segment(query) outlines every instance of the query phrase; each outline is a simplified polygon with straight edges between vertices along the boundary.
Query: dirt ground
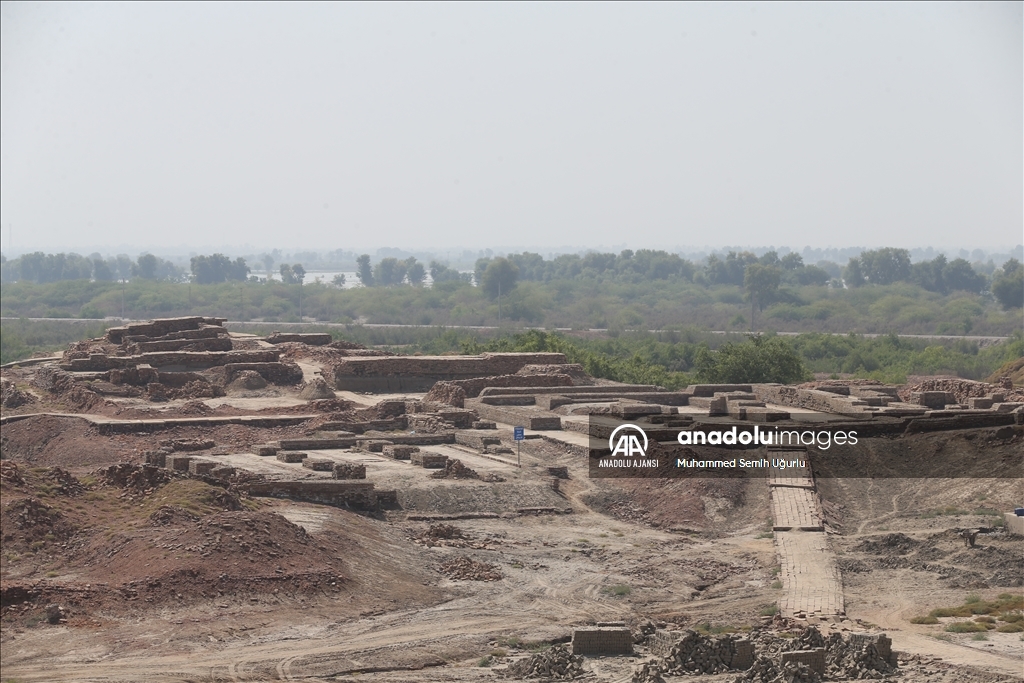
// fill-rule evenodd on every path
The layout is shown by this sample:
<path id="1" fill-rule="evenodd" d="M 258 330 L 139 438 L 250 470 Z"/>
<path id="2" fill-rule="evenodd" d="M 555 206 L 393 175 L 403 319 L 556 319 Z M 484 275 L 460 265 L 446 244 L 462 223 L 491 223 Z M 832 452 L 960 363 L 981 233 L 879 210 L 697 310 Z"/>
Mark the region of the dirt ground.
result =
<path id="1" fill-rule="evenodd" d="M 83 418 L 45 415 L 5 424 L 2 431 L 2 679 L 22 681 L 253 681 L 257 680 L 496 681 L 507 662 L 569 638 L 574 627 L 609 621 L 716 632 L 780 626 L 768 616 L 781 595 L 767 486 L 755 481 L 590 480 L 585 460 L 556 439 L 530 439 L 518 468 L 515 454 L 486 455 L 456 444 L 425 448 L 461 461 L 486 479 L 433 479 L 428 471 L 361 451 L 312 451 L 309 456 L 362 464 L 379 489 L 396 489 L 401 505 L 369 514 L 309 503 L 246 496 L 243 489 L 141 468 L 145 453 L 171 441 L 210 440 L 215 444 L 201 453 L 260 475 L 328 476 L 248 453 L 252 444 L 308 435 L 306 426 L 262 428 L 236 424 L 107 435 Z M 1024 641 L 1021 633 L 947 633 L 946 624 L 912 624 L 909 620 L 939 608 L 1024 593 L 1024 539 L 984 532 L 969 549 L 956 530 L 994 526 L 995 514 L 1024 501 L 1021 479 L 822 479 L 819 488 L 828 513 L 829 543 L 841 568 L 848 618 L 822 628 L 889 633 L 901 658 L 901 680 L 987 683 L 1024 679 Z M 110 417 L 260 414 L 371 414 L 379 397 L 340 394 L 332 402 L 312 404 L 297 399 L 293 388 L 270 387 L 265 393 L 153 404 L 139 398 L 107 398 L 89 413 Z M 640 645 L 635 656 L 586 658 L 587 680 L 626 682 L 649 652 Z M 67 405 L 32 388 L 25 368 L 3 377 L 40 395 L 17 412 L 68 412 Z M 565 466 L 569 474 L 554 491 L 547 467 Z M 736 672 L 701 679 L 734 681 Z M 499 429 L 504 445 L 512 446 L 511 434 Z M 1021 442 L 1000 445 L 1012 452 Z"/>

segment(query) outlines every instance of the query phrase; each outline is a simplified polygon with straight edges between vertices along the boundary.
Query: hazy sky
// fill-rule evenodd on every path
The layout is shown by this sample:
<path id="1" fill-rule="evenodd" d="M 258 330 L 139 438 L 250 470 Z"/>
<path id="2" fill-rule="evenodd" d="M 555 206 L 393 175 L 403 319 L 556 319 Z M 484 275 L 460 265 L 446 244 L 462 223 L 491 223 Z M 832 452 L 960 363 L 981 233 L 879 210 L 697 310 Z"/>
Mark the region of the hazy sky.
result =
<path id="1" fill-rule="evenodd" d="M 734 245 L 1002 247 L 1024 242 L 1024 32 L 1021 3 L 881 4 L 817 4 L 311 4 L 3 3 L 0 138 L 0 216 L 4 249 L 70 249 L 109 245 L 194 250 L 215 246 L 349 249 L 391 246 L 440 249 L 507 245 L 677 247 Z"/>

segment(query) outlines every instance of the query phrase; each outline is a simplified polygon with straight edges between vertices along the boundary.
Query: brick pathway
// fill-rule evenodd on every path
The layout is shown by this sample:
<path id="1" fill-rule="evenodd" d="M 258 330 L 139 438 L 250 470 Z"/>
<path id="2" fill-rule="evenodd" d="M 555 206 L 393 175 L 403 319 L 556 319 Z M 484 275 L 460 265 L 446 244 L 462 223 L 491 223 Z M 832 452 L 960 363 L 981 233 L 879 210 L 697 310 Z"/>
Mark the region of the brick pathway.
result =
<path id="1" fill-rule="evenodd" d="M 841 576 L 835 557 L 830 548 L 824 531 L 822 511 L 811 473 L 807 471 L 771 471 L 769 482 L 775 543 L 781 569 L 780 577 L 786 595 L 779 602 L 780 612 L 786 617 L 831 617 L 845 615 Z M 767 456 L 786 458 L 807 457 L 807 453 L 770 451 Z"/>

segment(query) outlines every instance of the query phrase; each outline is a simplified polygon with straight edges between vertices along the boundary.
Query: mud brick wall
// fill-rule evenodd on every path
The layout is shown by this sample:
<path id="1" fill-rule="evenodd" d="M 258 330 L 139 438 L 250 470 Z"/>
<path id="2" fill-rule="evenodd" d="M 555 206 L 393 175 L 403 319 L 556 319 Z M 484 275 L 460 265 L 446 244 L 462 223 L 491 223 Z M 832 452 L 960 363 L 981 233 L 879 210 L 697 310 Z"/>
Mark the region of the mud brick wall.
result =
<path id="1" fill-rule="evenodd" d="M 189 472 L 189 464 L 193 458 L 193 456 L 174 455 L 167 455 L 165 459 L 165 467 L 170 470 Z"/>
<path id="2" fill-rule="evenodd" d="M 232 339 L 226 337 L 220 337 L 193 339 L 182 339 L 158 340 L 132 343 L 128 345 L 127 350 L 129 354 L 136 355 L 151 352 L 161 352 L 185 350 L 194 351 L 232 351 Z"/>
<path id="3" fill-rule="evenodd" d="M 560 416 L 538 411 L 524 409 L 513 406 L 497 406 L 484 404 L 481 399 L 467 399 L 466 407 L 474 411 L 482 418 L 502 423 L 523 426 L 533 430 L 561 430 L 561 420 Z"/>
<path id="4" fill-rule="evenodd" d="M 333 471 L 334 462 L 332 460 L 324 459 L 315 459 L 307 458 L 302 461 L 302 467 L 308 469 L 315 471 L 320 471 L 329 472 Z"/>
<path id="5" fill-rule="evenodd" d="M 828 391 L 803 389 L 776 384 L 760 384 L 754 386 L 754 393 L 758 400 L 768 403 L 804 408 L 822 412 L 838 414 L 846 414 L 861 412 L 863 406 L 867 405 L 868 401 L 854 397 L 846 396 Z"/>
<path id="6" fill-rule="evenodd" d="M 358 479 L 366 479 L 366 470 L 365 465 L 349 463 L 335 463 L 333 467 L 333 478 L 345 480 Z"/>
<path id="7" fill-rule="evenodd" d="M 411 460 L 413 464 L 426 468 L 442 469 L 446 467 L 448 458 L 444 455 L 419 451 L 411 454 Z"/>
<path id="8" fill-rule="evenodd" d="M 322 439 L 283 439 L 278 441 L 277 444 L 280 450 L 320 450 L 343 449 L 352 447 L 356 441 L 354 437 L 348 438 Z"/>
<path id="9" fill-rule="evenodd" d="M 361 437 L 358 441 L 382 440 L 387 443 L 422 446 L 448 444 L 455 443 L 455 433 L 453 432 L 430 434 L 425 433 L 407 434 L 392 434 L 366 435 L 370 438 Z"/>
<path id="10" fill-rule="evenodd" d="M 279 351 L 271 349 L 244 351 L 172 351 L 144 353 L 130 356 L 109 356 L 101 354 L 93 354 L 83 359 L 73 359 L 68 363 L 60 365 L 64 369 L 78 371 L 104 371 L 116 368 L 125 368 L 143 364 L 147 364 L 164 371 L 172 370 L 203 369 L 237 363 L 276 363 L 279 359 Z"/>
<path id="11" fill-rule="evenodd" d="M 287 463 L 299 463 L 308 457 L 308 454 L 302 452 L 292 451 L 279 451 L 276 456 L 277 460 Z"/>
<path id="12" fill-rule="evenodd" d="M 573 386 L 573 380 L 568 374 L 522 375 L 514 374 L 489 377 L 485 377 L 453 381 L 452 384 L 459 386 L 465 391 L 467 398 L 474 398 L 479 396 L 482 390 L 488 387 L 556 387 Z"/>
<path id="13" fill-rule="evenodd" d="M 658 386 L 652 385 L 619 385 L 617 386 L 598 387 L 592 386 L 566 387 L 487 387 L 481 391 L 480 396 L 513 395 L 531 395 L 552 394 L 567 395 L 600 393 L 609 392 L 616 396 L 628 394 L 632 395 L 639 392 L 656 393 L 662 393 Z"/>
<path id="14" fill-rule="evenodd" d="M 190 382 L 195 381 L 203 383 L 209 383 L 209 378 L 204 375 L 199 373 L 198 372 L 164 372 L 158 373 L 158 381 L 166 386 L 179 388 Z M 111 370 L 111 375 L 116 371 Z"/>
<path id="15" fill-rule="evenodd" d="M 377 357 L 348 357 L 333 365 L 327 373 L 333 380 L 336 388 L 340 390 L 386 392 L 409 391 L 428 391 L 437 380 L 459 380 L 483 377 L 514 374 L 526 364 L 556 364 L 565 362 L 564 354 L 557 353 L 489 353 L 478 356 L 399 356 Z"/>
<path id="16" fill-rule="evenodd" d="M 473 448 L 482 449 L 489 445 L 500 445 L 501 441 L 500 437 L 491 435 L 485 435 L 462 432 L 455 433 L 455 443 L 472 447 Z"/>
<path id="17" fill-rule="evenodd" d="M 133 323 L 122 327 L 108 328 L 106 335 L 108 340 L 117 344 L 121 344 L 125 335 L 142 335 L 150 337 L 160 337 L 172 333 L 188 330 L 198 330 L 201 325 L 205 325 L 222 327 L 226 319 L 197 316 L 184 317 L 152 320 L 145 323 Z"/>
<path id="18" fill-rule="evenodd" d="M 683 635 L 681 632 L 672 632 L 658 628 L 655 633 L 650 635 L 648 639 L 648 645 L 651 652 L 658 656 L 663 656 L 668 654 L 672 647 Z"/>
<path id="19" fill-rule="evenodd" d="M 689 386 L 684 390 L 693 396 L 704 397 L 713 397 L 716 393 L 731 392 L 742 392 L 751 393 L 753 389 L 751 384 L 699 384 Z"/>
<path id="20" fill-rule="evenodd" d="M 572 651 L 574 655 L 623 654 L 631 654 L 633 650 L 633 641 L 631 631 L 627 628 L 596 628 L 592 629 L 574 629 L 572 640 Z"/>
<path id="21" fill-rule="evenodd" d="M 233 363 L 225 364 L 223 370 L 225 383 L 230 383 L 241 371 L 248 370 L 254 371 L 261 375 L 264 379 L 273 384 L 284 385 L 296 384 L 302 381 L 303 376 L 300 368 L 295 363 L 279 362 L 259 362 Z"/>
<path id="22" fill-rule="evenodd" d="M 298 342 L 317 346 L 330 344 L 333 340 L 332 336 L 328 333 L 285 333 L 275 332 L 271 335 L 266 337 L 265 341 L 272 344 L 277 344 L 287 342 Z"/>
<path id="23" fill-rule="evenodd" d="M 111 369 L 107 374 L 108 380 L 111 384 L 118 385 L 126 384 L 138 386 L 144 386 L 148 384 L 160 381 L 160 374 L 156 369 L 149 365 L 138 365 L 133 367 L 117 368 Z"/>
<path id="24" fill-rule="evenodd" d="M 377 497 L 372 482 L 364 482 L 325 480 L 316 481 L 293 481 L 263 482 L 251 484 L 249 488 L 250 495 L 257 496 L 283 498 L 330 505 L 340 507 L 368 510 L 377 508 Z"/>
<path id="25" fill-rule="evenodd" d="M 259 456 L 275 456 L 280 449 L 276 445 L 263 444 L 261 445 L 255 445 L 251 447 L 251 452 Z"/>
<path id="26" fill-rule="evenodd" d="M 813 671 L 819 674 L 824 674 L 826 670 L 825 651 L 822 647 L 811 650 L 801 650 L 786 652 L 782 653 L 781 661 L 783 665 L 790 662 L 797 663 L 802 663 L 806 665 Z"/>
<path id="27" fill-rule="evenodd" d="M 228 335 L 227 330 L 222 327 L 212 326 L 206 326 L 193 330 L 187 330 L 169 333 L 158 338 L 151 337 L 146 335 L 123 335 L 122 342 L 127 344 L 141 342 L 146 342 L 162 340 L 191 339 L 206 339 Z"/>
<path id="28" fill-rule="evenodd" d="M 194 459 L 189 462 L 188 470 L 191 474 L 202 475 L 210 475 L 217 464 L 216 462 Z"/>

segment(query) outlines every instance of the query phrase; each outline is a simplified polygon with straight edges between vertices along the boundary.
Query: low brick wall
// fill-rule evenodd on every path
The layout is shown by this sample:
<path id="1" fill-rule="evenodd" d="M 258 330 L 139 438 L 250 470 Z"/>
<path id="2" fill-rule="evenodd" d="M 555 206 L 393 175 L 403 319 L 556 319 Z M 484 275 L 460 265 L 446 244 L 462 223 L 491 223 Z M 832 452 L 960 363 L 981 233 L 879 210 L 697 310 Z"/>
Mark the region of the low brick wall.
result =
<path id="1" fill-rule="evenodd" d="M 302 467 L 311 470 L 316 471 L 333 472 L 334 461 L 325 459 L 317 459 L 305 458 L 302 462 Z"/>
<path id="2" fill-rule="evenodd" d="M 552 413 L 526 409 L 514 406 L 501 406 L 487 405 L 479 399 L 467 399 L 466 407 L 472 409 L 482 418 L 506 424 L 521 426 L 534 430 L 561 430 L 561 417 Z"/>
<path id="3" fill-rule="evenodd" d="M 411 454 L 411 460 L 413 464 L 418 465 L 424 468 L 437 469 L 445 469 L 448 458 L 444 455 L 420 451 Z"/>
<path id="4" fill-rule="evenodd" d="M 383 456 L 396 460 L 410 460 L 413 455 L 419 452 L 419 448 L 414 446 L 404 445 L 398 445 L 382 441 L 380 442 L 366 441 L 363 446 L 372 452 L 381 452 Z M 374 446 L 380 443 L 381 449 L 374 451 L 370 444 Z"/>
<path id="5" fill-rule="evenodd" d="M 214 468 L 219 464 L 215 462 L 194 459 L 189 462 L 188 470 L 191 474 L 202 475 L 211 475 Z"/>
<path id="6" fill-rule="evenodd" d="M 316 481 L 291 481 L 254 483 L 249 486 L 249 493 L 254 496 L 276 497 L 330 505 L 339 507 L 368 510 L 377 508 L 377 497 L 372 482 L 362 482 L 327 480 Z"/>
<path id="7" fill-rule="evenodd" d="M 277 442 L 279 446 L 280 450 L 324 450 L 343 449 L 352 447 L 356 442 L 355 437 L 349 438 L 323 439 L 283 439 Z"/>
<path id="8" fill-rule="evenodd" d="M 333 339 L 329 333 L 287 333 L 275 332 L 264 339 L 269 343 L 276 344 L 287 342 L 298 342 L 310 345 L 322 346 L 332 343 Z"/>
<path id="9" fill-rule="evenodd" d="M 478 356 L 414 356 L 350 357 L 342 359 L 325 373 L 333 379 L 336 388 L 340 390 L 384 392 L 415 391 L 427 391 L 439 380 L 459 380 L 502 375 L 513 375 L 527 364 L 557 364 L 566 362 L 564 355 L 559 353 L 486 353 Z"/>
<path id="10" fill-rule="evenodd" d="M 573 655 L 587 655 L 632 654 L 633 650 L 633 640 L 631 631 L 627 628 L 589 628 L 574 630 L 571 644 Z"/>
<path id="11" fill-rule="evenodd" d="M 189 464 L 192 460 L 194 456 L 176 455 L 167 455 L 165 459 L 165 465 L 167 469 L 186 472 L 189 471 Z"/>
<path id="12" fill-rule="evenodd" d="M 294 451 L 279 451 L 276 456 L 279 461 L 287 463 L 300 463 L 309 456 L 306 453 Z"/>
<path id="13" fill-rule="evenodd" d="M 250 450 L 254 454 L 265 457 L 276 455 L 280 449 L 275 445 L 262 444 L 252 446 Z"/>
<path id="14" fill-rule="evenodd" d="M 140 365 L 149 365 L 162 371 L 182 371 L 190 369 L 202 369 L 233 364 L 251 364 L 274 363 L 279 362 L 279 351 L 271 349 L 243 351 L 173 351 L 144 353 L 128 356 L 109 356 L 101 354 L 93 354 L 83 359 L 73 359 L 60 367 L 74 371 L 104 371 L 116 368 L 125 368 Z"/>
<path id="15" fill-rule="evenodd" d="M 143 323 L 134 323 L 121 327 L 108 328 L 106 334 L 107 340 L 119 345 L 127 335 L 137 336 L 158 337 L 187 330 L 198 330 L 202 325 L 222 327 L 226 319 L 198 316 L 183 317 L 162 319 L 156 319 Z"/>

